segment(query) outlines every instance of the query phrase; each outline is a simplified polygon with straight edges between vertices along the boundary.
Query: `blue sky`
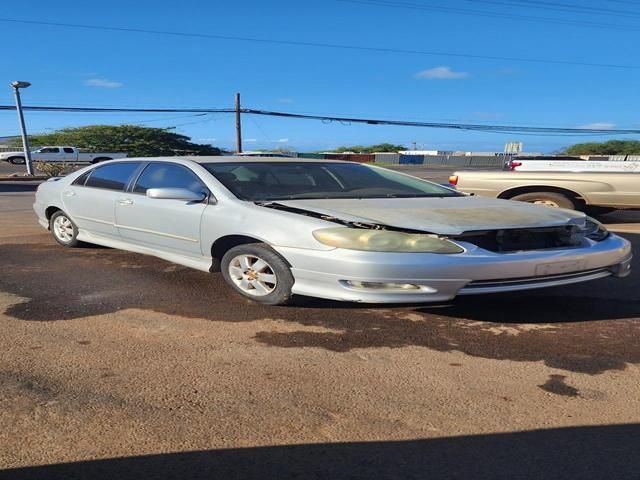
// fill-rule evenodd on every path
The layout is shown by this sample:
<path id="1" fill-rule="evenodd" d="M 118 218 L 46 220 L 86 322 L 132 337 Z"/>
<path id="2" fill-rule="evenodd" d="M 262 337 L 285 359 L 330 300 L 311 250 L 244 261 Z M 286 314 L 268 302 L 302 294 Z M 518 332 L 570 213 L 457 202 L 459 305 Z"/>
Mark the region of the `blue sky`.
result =
<path id="1" fill-rule="evenodd" d="M 91 106 L 176 107 L 232 107 L 234 92 L 241 92 L 246 107 L 299 112 L 415 120 L 559 126 L 609 125 L 619 128 L 640 128 L 637 104 L 640 69 L 623 69 L 323 48 L 19 24 L 0 22 L 5 41 L 0 45 L 2 80 L 8 87 L 0 89 L 0 104 L 12 104 L 11 79 L 29 80 L 34 85 L 24 92 L 24 104 Z M 4 18 L 263 38 L 390 48 L 456 52 L 477 55 L 536 58 L 591 63 L 639 65 L 640 3 L 611 0 L 562 0 L 545 2 L 516 0 L 388 0 L 361 3 L 339 0 L 205 1 L 187 0 L 177 1 L 153 0 L 95 2 L 30 0 L 13 9 L 2 9 Z M 243 123 L 245 149 L 288 147 L 302 151 L 331 148 L 339 145 L 395 142 L 427 149 L 501 150 L 505 141 L 522 140 L 527 151 L 552 151 L 578 141 L 602 139 L 511 135 L 383 126 L 349 125 L 245 116 Z M 27 112 L 30 132 L 46 132 L 60 127 L 102 123 L 136 123 L 160 127 L 172 127 L 200 142 L 231 148 L 235 139 L 232 115 L 190 117 L 177 114 L 84 114 Z M 15 112 L 0 112 L 0 136 L 18 133 Z M 575 26 L 520 19 L 515 16 L 541 17 L 581 23 Z M 591 13 L 550 9 L 552 3 L 594 8 Z M 478 14 L 462 14 L 459 10 L 500 13 L 510 18 L 485 17 Z M 452 9 L 456 11 L 423 10 L 414 6 Z M 613 25 L 603 29 L 588 22 Z M 602 9 L 628 12 L 614 15 Z"/>

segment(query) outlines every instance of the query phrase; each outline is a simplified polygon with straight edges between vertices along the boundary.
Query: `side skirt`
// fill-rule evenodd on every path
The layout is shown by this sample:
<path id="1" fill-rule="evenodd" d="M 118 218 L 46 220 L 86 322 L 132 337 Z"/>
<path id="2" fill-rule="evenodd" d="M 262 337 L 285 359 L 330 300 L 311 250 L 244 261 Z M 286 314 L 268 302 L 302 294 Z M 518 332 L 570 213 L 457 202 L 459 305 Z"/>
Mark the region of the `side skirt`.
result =
<path id="1" fill-rule="evenodd" d="M 124 241 L 91 234 L 81 229 L 78 233 L 78 240 L 112 248 L 141 254 L 154 256 L 170 262 L 182 265 L 209 273 L 212 263 L 212 257 L 192 257 L 158 250 L 132 244 Z"/>

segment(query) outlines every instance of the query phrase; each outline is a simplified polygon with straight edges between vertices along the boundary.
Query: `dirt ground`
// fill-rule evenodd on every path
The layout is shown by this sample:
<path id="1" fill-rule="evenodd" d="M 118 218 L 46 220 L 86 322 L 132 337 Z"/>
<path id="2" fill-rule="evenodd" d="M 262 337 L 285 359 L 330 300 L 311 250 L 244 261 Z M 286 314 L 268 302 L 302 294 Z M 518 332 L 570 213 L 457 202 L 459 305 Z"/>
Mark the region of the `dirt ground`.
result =
<path id="1" fill-rule="evenodd" d="M 283 478 L 638 478 L 640 433 L 640 265 L 636 259 L 632 276 L 534 292 L 459 299 L 449 304 L 375 307 L 306 299 L 293 307 L 269 307 L 253 304 L 232 293 L 218 274 L 205 274 L 156 259 L 105 248 L 63 249 L 36 222 L 31 207 L 33 193 L 28 186 L 0 186 L 0 479 Z M 623 214 L 611 217 L 637 248 L 640 244 L 636 216 Z"/>

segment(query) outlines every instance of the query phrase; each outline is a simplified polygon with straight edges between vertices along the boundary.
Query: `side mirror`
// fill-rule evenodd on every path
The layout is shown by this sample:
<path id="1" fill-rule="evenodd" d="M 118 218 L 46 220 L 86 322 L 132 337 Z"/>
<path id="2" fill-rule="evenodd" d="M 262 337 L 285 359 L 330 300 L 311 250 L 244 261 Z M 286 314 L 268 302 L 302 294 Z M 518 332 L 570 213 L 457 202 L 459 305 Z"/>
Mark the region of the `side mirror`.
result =
<path id="1" fill-rule="evenodd" d="M 146 197 L 157 199 L 167 199 L 178 200 L 186 202 L 201 202 L 208 196 L 204 193 L 196 193 L 187 189 L 179 188 L 151 188 L 146 191 Z"/>

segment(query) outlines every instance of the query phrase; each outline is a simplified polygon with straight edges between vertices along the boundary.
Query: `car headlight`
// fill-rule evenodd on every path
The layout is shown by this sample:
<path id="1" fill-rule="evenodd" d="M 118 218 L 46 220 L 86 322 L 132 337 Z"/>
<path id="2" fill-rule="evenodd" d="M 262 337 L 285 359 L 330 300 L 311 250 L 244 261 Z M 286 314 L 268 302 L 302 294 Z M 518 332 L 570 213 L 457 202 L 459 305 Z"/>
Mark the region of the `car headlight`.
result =
<path id="1" fill-rule="evenodd" d="M 332 247 L 354 250 L 382 252 L 414 252 L 448 254 L 455 254 L 464 252 L 463 248 L 452 242 L 429 234 L 412 234 L 383 230 L 374 230 L 340 227 L 323 229 L 314 231 L 313 235 L 319 242 Z"/>
<path id="2" fill-rule="evenodd" d="M 595 219 L 591 217 L 587 217 L 584 228 L 581 231 L 585 237 L 595 241 L 601 241 L 607 238 L 610 234 L 604 225 Z"/>

